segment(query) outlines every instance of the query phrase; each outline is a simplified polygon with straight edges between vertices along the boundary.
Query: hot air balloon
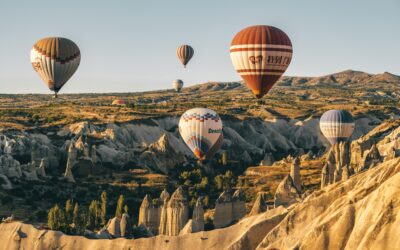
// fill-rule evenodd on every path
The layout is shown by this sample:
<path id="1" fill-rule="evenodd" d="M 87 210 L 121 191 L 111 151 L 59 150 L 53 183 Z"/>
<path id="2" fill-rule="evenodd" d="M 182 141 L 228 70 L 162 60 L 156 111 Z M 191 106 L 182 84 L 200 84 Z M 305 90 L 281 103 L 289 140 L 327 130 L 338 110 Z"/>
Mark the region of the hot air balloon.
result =
<path id="1" fill-rule="evenodd" d="M 248 87 L 258 99 L 263 97 L 272 87 L 287 69 L 291 61 L 292 55 L 292 45 L 290 39 L 284 32 L 277 28 L 271 26 L 261 25 L 247 27 L 236 34 L 231 43 L 230 54 L 233 65 L 236 70 L 243 79 Z"/>
<path id="2" fill-rule="evenodd" d="M 120 99 L 115 99 L 114 101 L 113 99 L 112 105 L 119 106 L 126 106 L 126 102 L 124 100 Z"/>
<path id="3" fill-rule="evenodd" d="M 322 115 L 320 119 L 320 128 L 322 133 L 328 140 L 332 145 L 340 142 L 345 141 L 352 135 L 355 125 L 354 120 L 352 116 L 348 111 L 344 110 L 329 110 Z"/>
<path id="4" fill-rule="evenodd" d="M 45 38 L 38 41 L 34 44 L 31 50 L 31 62 L 34 69 L 48 86 L 50 90 L 55 92 L 55 97 L 57 97 L 57 93 L 76 71 L 79 65 L 81 57 L 80 51 L 77 45 L 69 39 L 58 37 L 48 37 L 50 38 Z"/>
<path id="5" fill-rule="evenodd" d="M 183 86 L 183 81 L 179 79 L 177 79 L 173 81 L 172 85 L 176 92 L 180 92 Z"/>
<path id="6" fill-rule="evenodd" d="M 188 45 L 182 45 L 177 48 L 177 56 L 178 58 L 184 66 L 186 68 L 187 63 L 189 62 L 192 57 L 194 53 L 194 51 L 192 47 Z"/>
<path id="7" fill-rule="evenodd" d="M 203 160 L 207 159 L 212 156 L 212 154 L 216 152 L 222 144 L 223 139 L 222 134 L 222 122 L 220 118 L 216 112 L 212 110 L 205 108 L 196 108 L 186 111 L 181 117 L 179 123 L 179 130 L 182 137 L 185 142 L 199 160 Z"/>

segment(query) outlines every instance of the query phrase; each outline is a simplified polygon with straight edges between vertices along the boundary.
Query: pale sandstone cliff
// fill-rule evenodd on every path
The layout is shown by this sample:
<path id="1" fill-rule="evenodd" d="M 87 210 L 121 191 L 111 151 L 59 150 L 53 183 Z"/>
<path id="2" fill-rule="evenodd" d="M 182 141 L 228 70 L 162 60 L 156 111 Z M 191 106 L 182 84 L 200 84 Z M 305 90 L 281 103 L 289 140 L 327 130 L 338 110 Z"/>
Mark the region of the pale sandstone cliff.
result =
<path id="1" fill-rule="evenodd" d="M 18 222 L 0 224 L 0 249 L 54 249 L 58 248 L 69 249 L 186 249 L 194 250 L 201 249 L 337 249 L 400 249 L 400 239 L 399 235 L 400 221 L 400 157 L 383 163 L 366 171 L 355 174 L 345 181 L 340 181 L 313 193 L 303 201 L 292 206 L 288 210 L 282 207 L 272 209 L 258 215 L 248 217 L 241 220 L 236 224 L 226 228 L 176 236 L 168 236 L 160 235 L 155 237 L 130 240 L 121 238 L 113 240 L 92 240 L 78 236 L 68 236 L 56 231 L 39 230 L 30 225 L 23 224 Z"/>

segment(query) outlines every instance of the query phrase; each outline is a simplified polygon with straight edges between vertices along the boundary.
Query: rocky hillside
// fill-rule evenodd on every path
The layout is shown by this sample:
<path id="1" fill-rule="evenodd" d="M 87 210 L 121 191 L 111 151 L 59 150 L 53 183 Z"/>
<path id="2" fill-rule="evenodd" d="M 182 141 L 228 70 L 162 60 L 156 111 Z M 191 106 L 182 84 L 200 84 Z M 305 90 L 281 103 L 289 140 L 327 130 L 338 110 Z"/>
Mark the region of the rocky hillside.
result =
<path id="1" fill-rule="evenodd" d="M 312 194 L 303 201 L 286 209 L 281 207 L 244 219 L 237 224 L 227 228 L 178 236 L 159 236 L 145 239 L 129 240 L 123 239 L 111 240 L 91 240 L 81 237 L 66 236 L 59 232 L 39 230 L 30 225 L 23 224 L 18 222 L 0 224 L 1 249 L 49 249 L 61 247 L 65 249 L 87 249 L 118 248 L 155 249 L 290 249 L 400 249 L 400 242 L 398 237 L 400 201 L 399 195 L 400 189 L 400 159 L 396 158 L 385 162 L 367 171 L 354 175 L 350 179 L 337 183 Z"/>
<path id="2" fill-rule="evenodd" d="M 232 174 L 236 185 L 245 191 L 248 211 L 257 192 L 267 192 L 266 201 L 271 204 L 277 187 L 290 170 L 290 166 L 294 157 L 300 157 L 304 188 L 309 191 L 319 188 L 324 155 L 330 146 L 320 132 L 318 123 L 320 115 L 328 109 L 337 108 L 350 110 L 356 120 L 356 129 L 351 138 L 351 164 L 361 163 L 355 169 L 378 164 L 370 159 L 378 150 L 381 159 L 399 156 L 398 130 L 394 129 L 400 116 L 400 84 L 399 77 L 388 73 L 375 75 L 351 70 L 320 77 L 285 77 L 269 92 L 264 104 L 256 103 L 250 92 L 239 82 L 220 83 L 211 82 L 184 88 L 181 94 L 168 90 L 141 93 L 83 94 L 61 95 L 57 101 L 46 95 L 0 95 L 0 216 L 8 216 L 12 210 L 16 217 L 31 222 L 44 222 L 49 208 L 56 203 L 65 203 L 65 199 L 73 199 L 86 206 L 104 190 L 116 195 L 124 193 L 136 218 L 145 193 L 157 198 L 164 187 L 171 193 L 181 184 L 186 189 L 197 186 L 199 190 L 189 190 L 189 210 L 191 214 L 198 198 L 208 195 L 205 214 L 211 214 L 223 187 L 216 188 L 215 178 L 219 175 Z M 183 142 L 176 127 L 180 116 L 186 109 L 198 106 L 208 107 L 218 111 L 224 124 L 224 142 L 221 149 L 211 161 L 199 164 Z M 127 104 L 123 106 L 112 105 L 113 99 L 124 99 Z M 226 158 L 226 164 L 222 164 L 222 157 Z"/>

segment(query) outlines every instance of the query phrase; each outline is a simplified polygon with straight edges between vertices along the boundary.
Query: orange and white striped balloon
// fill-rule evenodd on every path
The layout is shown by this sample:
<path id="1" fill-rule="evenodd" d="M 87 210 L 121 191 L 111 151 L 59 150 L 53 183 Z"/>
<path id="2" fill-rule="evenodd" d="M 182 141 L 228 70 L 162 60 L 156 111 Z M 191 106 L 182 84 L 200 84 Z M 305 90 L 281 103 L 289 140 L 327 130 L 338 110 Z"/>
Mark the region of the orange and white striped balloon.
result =
<path id="1" fill-rule="evenodd" d="M 50 38 L 45 38 L 38 41 L 34 44 L 30 55 L 31 63 L 34 69 L 45 83 L 46 83 L 51 91 L 54 91 L 56 96 L 58 92 L 69 79 L 70 79 L 77 69 L 80 63 L 81 56 L 80 51 L 77 45 L 69 39 L 58 37 L 48 37 Z"/>
<path id="2" fill-rule="evenodd" d="M 292 58 L 292 45 L 290 39 L 284 32 L 277 28 L 271 26 L 261 25 L 247 27 L 236 34 L 231 43 L 230 52 L 232 62 L 235 69 L 243 79 L 248 87 L 252 91 L 256 98 L 260 98 L 268 92 L 286 70 L 290 63 Z"/>
<path id="3" fill-rule="evenodd" d="M 192 47 L 188 45 L 182 45 L 177 48 L 177 56 L 178 58 L 184 66 L 185 67 L 190 60 L 194 54 L 194 51 Z"/>

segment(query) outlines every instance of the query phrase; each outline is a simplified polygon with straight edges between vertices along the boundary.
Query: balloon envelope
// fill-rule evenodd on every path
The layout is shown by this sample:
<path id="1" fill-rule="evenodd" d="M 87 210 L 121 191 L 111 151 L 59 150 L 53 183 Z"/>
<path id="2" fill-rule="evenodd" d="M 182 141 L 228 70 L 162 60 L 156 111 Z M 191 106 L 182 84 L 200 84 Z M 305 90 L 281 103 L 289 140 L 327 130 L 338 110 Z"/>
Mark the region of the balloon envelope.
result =
<path id="1" fill-rule="evenodd" d="M 80 51 L 77 45 L 69 39 L 58 37 L 48 37 L 50 38 L 45 38 L 38 41 L 32 47 L 30 56 L 32 65 L 34 69 L 45 83 L 46 83 L 50 90 L 55 92 L 56 94 L 71 77 L 75 72 L 79 65 L 81 57 Z"/>
<path id="2" fill-rule="evenodd" d="M 222 134 L 222 122 L 220 118 L 216 112 L 212 110 L 205 108 L 196 108 L 186 111 L 181 117 L 179 123 L 179 130 L 181 135 L 183 139 L 187 145 L 198 159 L 203 160 L 212 156 L 212 154 L 216 152 L 222 144 L 223 139 Z"/>
<path id="3" fill-rule="evenodd" d="M 182 90 L 183 84 L 184 84 L 182 80 L 178 79 L 177 79 L 173 81 L 172 85 L 174 89 L 178 92 L 180 92 L 181 88 Z"/>
<path id="4" fill-rule="evenodd" d="M 184 66 L 185 67 L 192 57 L 194 53 L 194 49 L 191 46 L 187 45 L 182 45 L 177 48 L 177 56 L 178 58 Z"/>
<path id="5" fill-rule="evenodd" d="M 290 39 L 284 32 L 277 28 L 271 26 L 261 25 L 247 27 L 236 34 L 231 43 L 230 54 L 233 65 L 236 70 L 245 82 L 248 88 L 252 91 L 256 98 L 260 98 L 266 94 L 283 74 L 291 62 L 292 54 L 292 45 Z"/>
<path id="6" fill-rule="evenodd" d="M 328 140 L 332 145 L 342 141 L 346 141 L 352 134 L 354 130 L 355 124 L 354 120 L 352 116 L 348 111 L 344 110 L 329 110 L 322 115 L 320 119 L 320 128 L 322 133 Z"/>

